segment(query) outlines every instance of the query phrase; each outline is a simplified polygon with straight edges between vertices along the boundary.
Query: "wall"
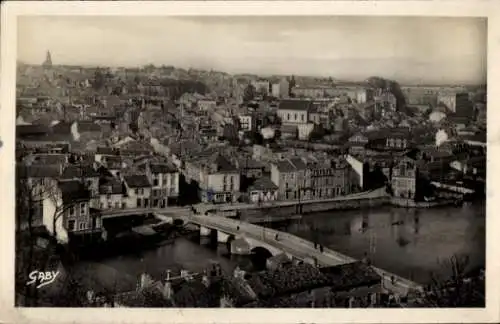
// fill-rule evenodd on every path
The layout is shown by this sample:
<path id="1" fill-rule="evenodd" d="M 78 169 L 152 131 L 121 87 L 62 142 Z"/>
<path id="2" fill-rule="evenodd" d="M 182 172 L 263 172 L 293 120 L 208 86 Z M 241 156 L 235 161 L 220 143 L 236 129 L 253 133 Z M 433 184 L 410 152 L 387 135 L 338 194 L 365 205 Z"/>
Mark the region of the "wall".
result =
<path id="1" fill-rule="evenodd" d="M 329 211 L 336 210 L 345 210 L 356 209 L 380 206 L 389 203 L 390 197 L 383 197 L 367 199 L 334 200 L 328 201 L 316 201 L 312 202 L 304 201 L 300 205 L 296 202 L 290 205 L 279 205 L 268 207 L 258 207 L 239 210 L 239 215 L 242 220 L 250 222 L 264 221 L 267 214 L 270 219 L 274 216 L 291 216 L 299 214 L 303 214 Z"/>

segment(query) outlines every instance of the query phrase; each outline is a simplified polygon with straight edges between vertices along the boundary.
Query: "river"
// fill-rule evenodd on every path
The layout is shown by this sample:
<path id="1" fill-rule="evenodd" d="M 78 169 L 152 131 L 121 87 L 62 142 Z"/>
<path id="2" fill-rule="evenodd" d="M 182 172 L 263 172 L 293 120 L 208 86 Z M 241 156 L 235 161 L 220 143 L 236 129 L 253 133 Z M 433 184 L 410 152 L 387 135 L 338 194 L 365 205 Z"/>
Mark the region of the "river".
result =
<path id="1" fill-rule="evenodd" d="M 468 204 L 458 207 L 445 207 L 429 209 L 412 209 L 385 207 L 352 211 L 338 211 L 304 216 L 301 220 L 297 220 L 271 225 L 273 227 L 319 243 L 332 249 L 355 258 L 362 259 L 366 255 L 375 266 L 421 283 L 429 282 L 431 272 L 442 277 L 449 276 L 449 268 L 442 263 L 448 262 L 453 255 L 469 257 L 469 268 L 484 267 L 485 263 L 485 204 Z"/>
<path id="2" fill-rule="evenodd" d="M 485 214 L 484 205 L 468 204 L 461 207 L 448 207 L 421 210 L 384 207 L 372 209 L 349 211 L 339 211 L 317 214 L 305 215 L 303 219 L 290 221 L 273 226 L 310 240 L 316 239 L 319 243 L 350 256 L 361 259 L 366 252 L 371 262 L 376 266 L 422 283 L 428 281 L 430 271 L 446 276 L 446 269 L 438 263 L 456 254 L 469 256 L 471 268 L 485 265 Z M 134 290 L 140 275 L 144 271 L 159 279 L 167 269 L 177 269 L 182 268 L 197 272 L 208 266 L 214 261 L 219 263 L 224 270 L 231 271 L 238 265 L 243 268 L 251 268 L 251 261 L 244 257 L 228 256 L 226 247 L 220 244 L 218 248 L 210 247 L 197 239 L 178 238 L 173 244 L 166 244 L 137 253 L 116 256 L 97 261 L 80 261 L 70 269 L 83 280 L 82 284 L 90 288 L 108 287 L 121 291 Z"/>

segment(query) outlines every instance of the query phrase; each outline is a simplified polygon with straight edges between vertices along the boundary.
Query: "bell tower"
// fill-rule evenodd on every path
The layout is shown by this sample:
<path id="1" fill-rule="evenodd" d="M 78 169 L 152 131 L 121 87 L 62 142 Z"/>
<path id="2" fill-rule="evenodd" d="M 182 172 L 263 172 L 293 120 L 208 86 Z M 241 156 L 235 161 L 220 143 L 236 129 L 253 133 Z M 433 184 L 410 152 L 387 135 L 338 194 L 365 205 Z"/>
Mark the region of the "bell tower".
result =
<path id="1" fill-rule="evenodd" d="M 46 67 L 52 67 L 52 62 L 51 55 L 50 51 L 47 51 L 46 56 L 46 58 L 44 62 L 43 61 L 43 66 Z"/>

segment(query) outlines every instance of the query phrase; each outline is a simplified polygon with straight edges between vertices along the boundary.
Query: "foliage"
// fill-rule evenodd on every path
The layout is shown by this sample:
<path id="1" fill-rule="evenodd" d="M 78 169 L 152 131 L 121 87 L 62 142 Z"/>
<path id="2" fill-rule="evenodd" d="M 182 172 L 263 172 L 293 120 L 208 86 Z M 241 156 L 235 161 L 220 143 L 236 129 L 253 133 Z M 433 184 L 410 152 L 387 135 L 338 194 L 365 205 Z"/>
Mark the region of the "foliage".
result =
<path id="1" fill-rule="evenodd" d="M 449 280 L 435 274 L 431 274 L 431 283 L 427 286 L 418 302 L 420 306 L 433 307 L 485 307 L 485 301 L 484 292 L 485 294 L 484 278 L 482 275 L 468 276 L 466 272 L 469 264 L 469 256 L 459 256 L 455 255 L 441 265 L 450 275 Z"/>

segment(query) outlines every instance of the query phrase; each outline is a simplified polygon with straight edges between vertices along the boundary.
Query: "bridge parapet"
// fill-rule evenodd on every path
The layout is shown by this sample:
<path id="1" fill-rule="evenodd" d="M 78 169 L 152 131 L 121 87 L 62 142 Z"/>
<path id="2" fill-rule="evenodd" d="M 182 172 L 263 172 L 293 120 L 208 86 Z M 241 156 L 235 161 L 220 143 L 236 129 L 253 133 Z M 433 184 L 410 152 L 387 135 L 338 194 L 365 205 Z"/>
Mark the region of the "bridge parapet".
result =
<path id="1" fill-rule="evenodd" d="M 188 219 L 202 225 L 224 228 L 233 234 L 240 233 L 245 237 L 243 233 L 247 233 L 247 238 L 261 241 L 258 245 L 262 246 L 267 245 L 286 253 L 294 255 L 304 260 L 311 259 L 315 259 L 319 264 L 328 265 L 336 265 L 354 262 L 357 260 L 325 247 L 322 252 L 315 248 L 313 243 L 289 233 L 287 233 L 240 221 L 212 215 L 206 216 L 197 216 L 188 216 Z M 422 290 L 421 285 L 402 277 L 379 268 L 372 267 L 383 279 L 384 287 L 391 287 L 391 291 L 396 291 L 402 294 L 406 294 L 412 290 Z M 275 240 L 277 235 L 279 240 Z"/>

